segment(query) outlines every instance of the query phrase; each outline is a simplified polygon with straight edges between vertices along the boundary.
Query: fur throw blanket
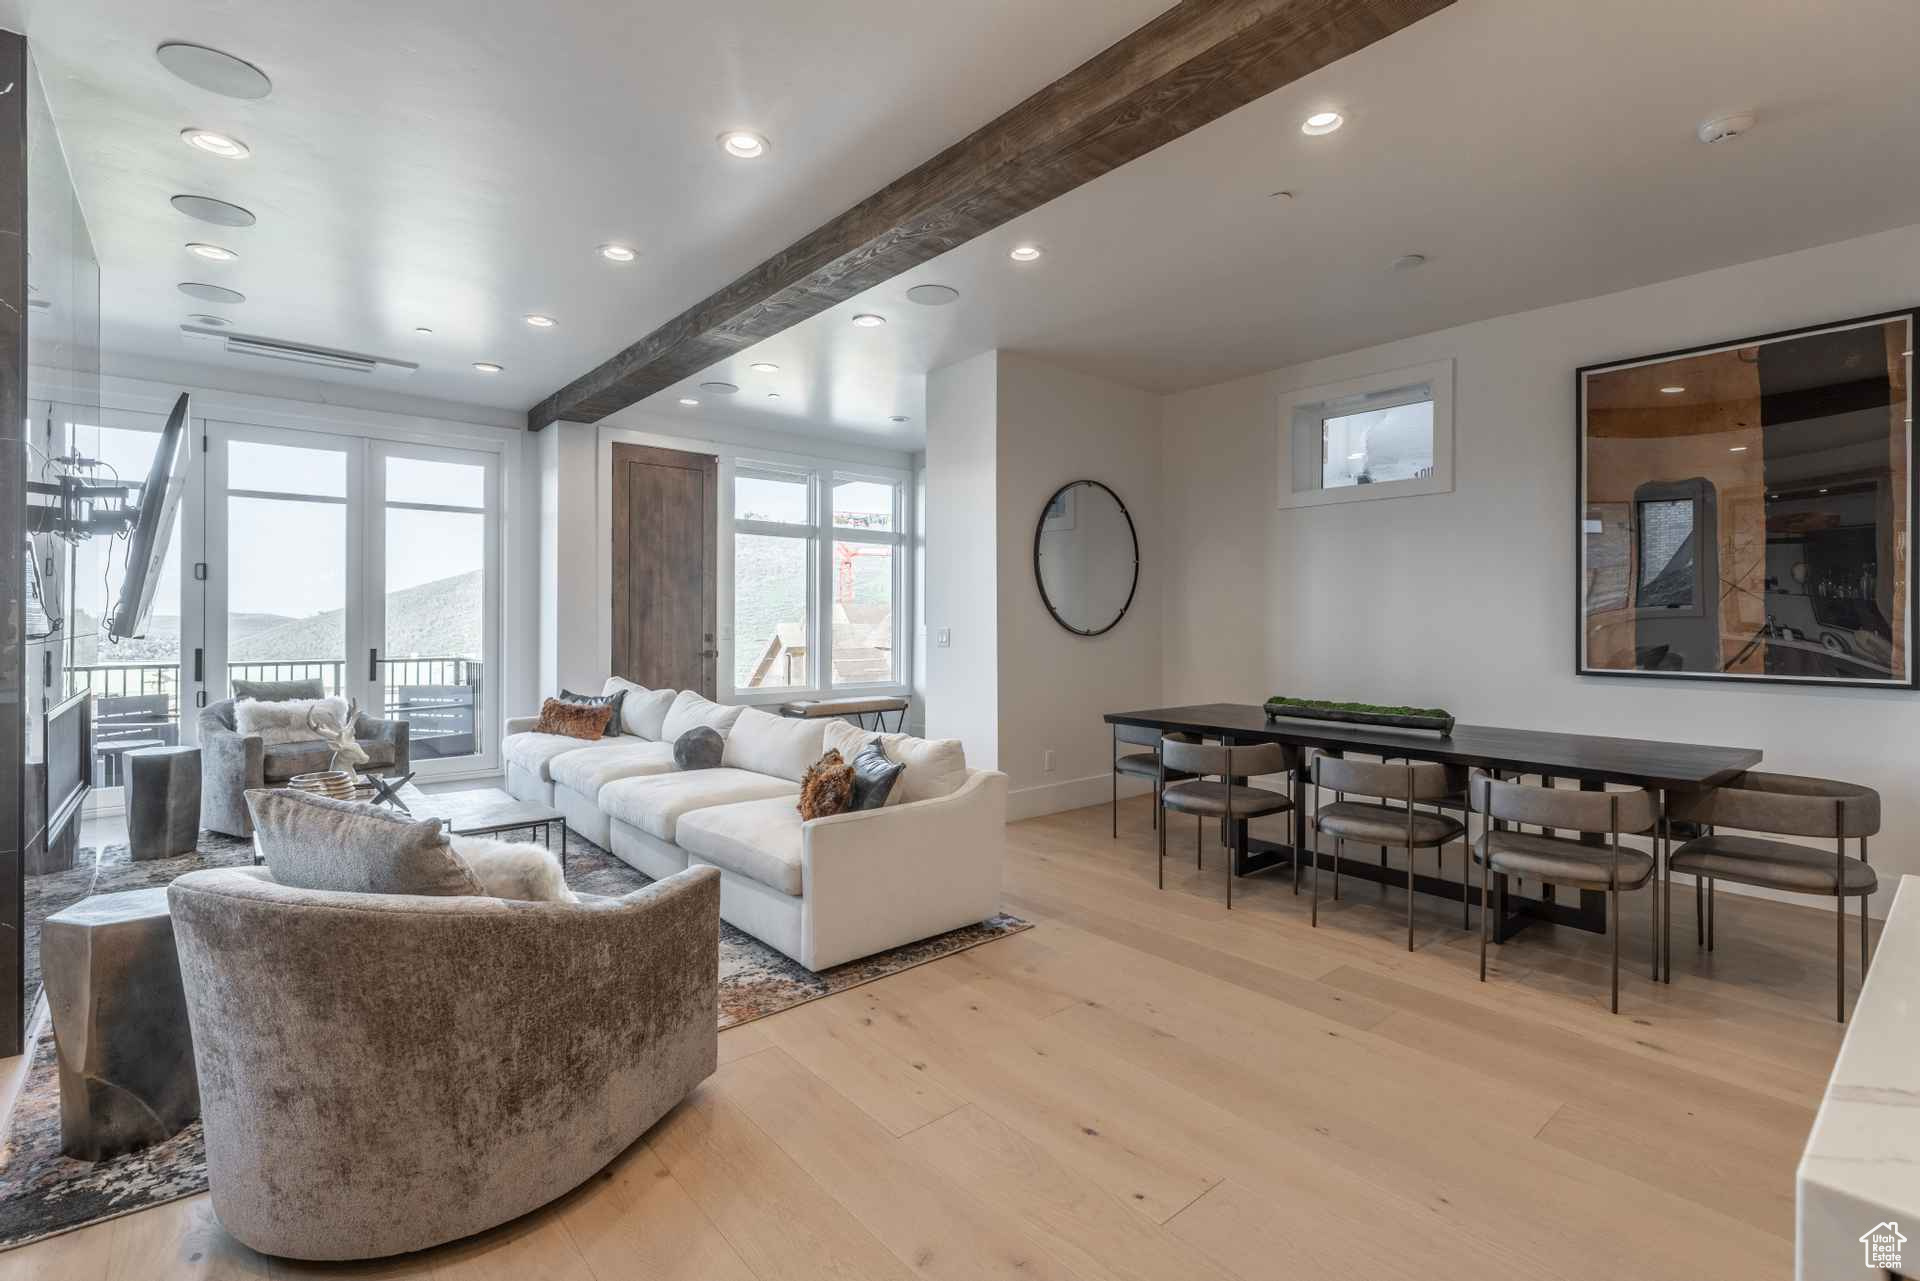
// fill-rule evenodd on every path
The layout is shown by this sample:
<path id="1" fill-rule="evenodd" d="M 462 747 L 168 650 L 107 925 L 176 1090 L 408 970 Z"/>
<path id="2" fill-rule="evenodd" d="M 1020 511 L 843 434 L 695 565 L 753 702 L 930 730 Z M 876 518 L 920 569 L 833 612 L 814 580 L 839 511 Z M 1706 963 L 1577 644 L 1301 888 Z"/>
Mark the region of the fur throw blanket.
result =
<path id="1" fill-rule="evenodd" d="M 234 705 L 235 729 L 242 736 L 259 736 L 265 746 L 318 741 L 308 722 L 309 712 L 313 713 L 316 720 L 338 726 L 343 724 L 348 710 L 348 701 L 338 696 L 314 700 L 266 701 L 245 698 Z"/>
<path id="2" fill-rule="evenodd" d="M 452 850 L 474 873 L 487 897 L 535 902 L 577 902 L 577 897 L 566 885 L 558 857 L 542 846 L 524 842 L 513 842 L 485 837 L 453 836 Z"/>

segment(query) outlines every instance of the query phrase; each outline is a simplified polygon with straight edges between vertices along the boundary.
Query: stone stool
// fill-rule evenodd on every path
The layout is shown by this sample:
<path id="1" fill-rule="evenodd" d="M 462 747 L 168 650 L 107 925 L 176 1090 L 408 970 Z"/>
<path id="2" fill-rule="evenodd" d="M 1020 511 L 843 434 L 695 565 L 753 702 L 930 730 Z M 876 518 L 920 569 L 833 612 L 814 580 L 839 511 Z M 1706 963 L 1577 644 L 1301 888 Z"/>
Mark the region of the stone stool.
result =
<path id="1" fill-rule="evenodd" d="M 92 896 L 47 918 L 41 932 L 42 972 L 57 1044 L 63 1154 L 94 1162 L 169 1138 L 199 1115 L 199 1093 L 191 1034 L 165 887 Z"/>
<path id="2" fill-rule="evenodd" d="M 130 857 L 137 862 L 193 854 L 197 849 L 201 801 L 201 750 L 191 746 L 160 746 L 127 753 L 126 796 Z"/>

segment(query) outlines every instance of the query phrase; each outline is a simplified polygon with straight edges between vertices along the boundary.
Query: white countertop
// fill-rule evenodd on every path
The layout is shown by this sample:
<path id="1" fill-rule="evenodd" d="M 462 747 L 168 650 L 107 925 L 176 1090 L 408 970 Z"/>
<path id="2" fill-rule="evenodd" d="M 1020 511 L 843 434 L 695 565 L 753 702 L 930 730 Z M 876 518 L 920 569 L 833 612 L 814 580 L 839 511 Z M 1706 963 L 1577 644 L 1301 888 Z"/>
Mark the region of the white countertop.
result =
<path id="1" fill-rule="evenodd" d="M 1920 1277 L 1920 876 L 1904 876 L 1901 881 L 1857 1003 L 1797 1173 L 1797 1277 L 1802 1281 L 1876 1281 L 1885 1273 L 1868 1267 L 1862 1235 L 1887 1224 L 1909 1239 L 1903 1243 L 1883 1228 L 1882 1237 L 1902 1252 L 1902 1272 Z"/>

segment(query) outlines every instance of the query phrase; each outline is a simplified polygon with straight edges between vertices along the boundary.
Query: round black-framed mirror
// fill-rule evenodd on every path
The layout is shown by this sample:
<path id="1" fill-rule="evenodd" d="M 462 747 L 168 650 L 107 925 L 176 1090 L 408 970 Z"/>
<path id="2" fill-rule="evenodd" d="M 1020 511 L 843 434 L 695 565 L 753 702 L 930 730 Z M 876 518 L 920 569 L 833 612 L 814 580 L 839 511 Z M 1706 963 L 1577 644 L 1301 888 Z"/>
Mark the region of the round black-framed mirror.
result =
<path id="1" fill-rule="evenodd" d="M 1059 487 L 1043 507 L 1034 535 L 1033 565 L 1036 584 L 1049 613 L 1060 626 L 1078 636 L 1093 637 L 1109 631 L 1123 619 L 1138 588 L 1139 550 L 1137 531 L 1126 506 L 1113 489 L 1098 480 L 1080 479 Z"/>

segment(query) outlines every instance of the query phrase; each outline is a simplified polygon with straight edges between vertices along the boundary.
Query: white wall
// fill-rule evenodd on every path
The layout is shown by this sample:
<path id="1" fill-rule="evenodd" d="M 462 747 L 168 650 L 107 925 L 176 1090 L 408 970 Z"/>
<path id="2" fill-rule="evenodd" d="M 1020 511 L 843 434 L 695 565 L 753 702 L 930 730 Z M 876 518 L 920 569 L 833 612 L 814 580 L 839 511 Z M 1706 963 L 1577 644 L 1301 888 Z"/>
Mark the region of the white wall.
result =
<path id="1" fill-rule="evenodd" d="M 1885 801 L 1883 834 L 1871 848 L 1889 902 L 1894 872 L 1920 873 L 1920 799 L 1908 784 L 1920 753 L 1920 700 L 1908 693 L 1574 676 L 1574 371 L 1578 366 L 1911 306 L 1920 298 L 1920 226 L 1537 311 L 1485 321 L 1166 398 L 1161 443 L 1168 589 L 1162 615 L 1166 701 L 1257 701 L 1273 692 L 1446 706 L 1465 721 L 1762 748 L 1767 769 L 1850 779 L 1879 788 Z M 1289 510 L 1276 510 L 1277 401 L 1284 391 L 1446 358 L 1456 361 L 1456 489 L 1450 494 Z"/>
<path id="2" fill-rule="evenodd" d="M 970 766 L 989 769 L 999 767 L 998 694 L 999 650 L 996 551 L 998 532 L 996 477 L 997 353 L 989 352 L 927 375 L 925 610 L 927 636 L 924 698 L 927 735 L 961 739 Z M 952 639 L 948 646 L 940 643 L 943 631 Z"/>
<path id="3" fill-rule="evenodd" d="M 1158 397 L 1003 351 L 998 362 L 997 441 L 999 768 L 1009 773 L 1009 814 L 1018 818 L 1103 802 L 1111 796 L 1112 731 L 1100 718 L 1108 711 L 1160 705 L 1163 613 L 1159 559 Z M 1078 479 L 1097 479 L 1112 488 L 1130 512 L 1140 542 L 1141 570 L 1132 605 L 1118 625 L 1100 636 L 1086 637 L 1067 632 L 1049 615 L 1034 578 L 1033 533 L 1042 510 L 1056 489 Z M 1047 751 L 1053 752 L 1052 769 L 1043 768 Z"/>

